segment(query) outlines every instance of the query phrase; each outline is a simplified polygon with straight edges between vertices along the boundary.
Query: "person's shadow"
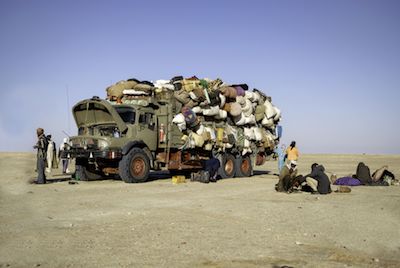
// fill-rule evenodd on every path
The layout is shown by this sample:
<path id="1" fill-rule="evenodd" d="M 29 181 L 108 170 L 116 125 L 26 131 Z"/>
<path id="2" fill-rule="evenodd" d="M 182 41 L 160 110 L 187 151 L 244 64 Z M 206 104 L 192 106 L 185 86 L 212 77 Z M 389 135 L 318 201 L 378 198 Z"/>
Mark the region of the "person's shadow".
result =
<path id="1" fill-rule="evenodd" d="M 262 175 L 268 175 L 272 174 L 273 175 L 277 175 L 271 172 L 272 171 L 264 170 L 254 170 L 253 172 L 253 176 Z"/>
<path id="2" fill-rule="evenodd" d="M 67 174 L 69 173 L 65 174 L 55 174 L 47 175 L 46 173 L 46 184 L 57 183 L 61 182 L 70 181 L 72 178 L 71 174 Z M 28 183 L 32 184 L 36 184 L 37 178 L 35 177 L 28 180 Z"/>

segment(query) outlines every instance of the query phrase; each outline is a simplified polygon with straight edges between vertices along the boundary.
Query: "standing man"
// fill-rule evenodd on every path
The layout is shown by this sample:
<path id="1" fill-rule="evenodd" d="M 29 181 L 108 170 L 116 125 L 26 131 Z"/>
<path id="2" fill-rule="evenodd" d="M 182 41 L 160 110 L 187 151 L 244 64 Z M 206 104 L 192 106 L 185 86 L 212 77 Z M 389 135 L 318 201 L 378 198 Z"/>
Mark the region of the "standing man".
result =
<path id="1" fill-rule="evenodd" d="M 67 137 L 63 139 L 63 143 L 60 145 L 59 152 L 59 157 L 62 162 L 62 166 L 63 174 L 68 173 L 69 173 L 68 164 L 69 166 L 69 155 L 65 153 L 65 150 L 68 149 L 69 145 L 69 140 Z"/>
<path id="2" fill-rule="evenodd" d="M 56 155 L 56 147 L 55 142 L 51 139 L 52 137 L 50 134 L 46 136 L 48 144 L 47 153 L 47 166 L 46 171 L 47 173 L 51 173 L 51 170 L 54 168 L 58 168 L 57 160 Z"/>
<path id="3" fill-rule="evenodd" d="M 46 182 L 45 168 L 48 143 L 46 138 L 44 134 L 44 130 L 43 128 L 39 128 L 35 131 L 37 131 L 37 135 L 38 139 L 37 144 L 33 147 L 38 150 L 37 151 L 37 169 L 38 175 L 36 183 L 39 184 L 45 184 Z"/>
<path id="4" fill-rule="evenodd" d="M 297 161 L 299 156 L 299 152 L 296 146 L 296 142 L 294 141 L 292 141 L 290 145 L 286 150 L 286 157 L 289 162 L 293 160 L 296 161 Z"/>

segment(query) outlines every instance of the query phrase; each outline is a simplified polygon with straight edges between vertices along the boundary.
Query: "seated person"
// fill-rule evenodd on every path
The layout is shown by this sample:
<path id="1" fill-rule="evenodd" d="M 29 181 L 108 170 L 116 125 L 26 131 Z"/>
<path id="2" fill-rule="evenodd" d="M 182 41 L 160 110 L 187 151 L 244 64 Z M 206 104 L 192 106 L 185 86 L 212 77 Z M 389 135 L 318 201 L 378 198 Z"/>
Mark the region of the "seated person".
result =
<path id="1" fill-rule="evenodd" d="M 314 163 L 311 167 L 311 173 L 305 176 L 306 181 L 307 185 L 313 189 L 312 193 L 327 194 L 331 193 L 330 182 L 329 178 L 328 177 L 325 173 L 325 168 L 321 165 Z"/>
<path id="2" fill-rule="evenodd" d="M 297 163 L 295 160 L 291 160 L 283 167 L 280 173 L 278 182 L 275 186 L 276 191 L 281 192 L 291 192 L 293 186 L 294 186 L 297 173 Z"/>

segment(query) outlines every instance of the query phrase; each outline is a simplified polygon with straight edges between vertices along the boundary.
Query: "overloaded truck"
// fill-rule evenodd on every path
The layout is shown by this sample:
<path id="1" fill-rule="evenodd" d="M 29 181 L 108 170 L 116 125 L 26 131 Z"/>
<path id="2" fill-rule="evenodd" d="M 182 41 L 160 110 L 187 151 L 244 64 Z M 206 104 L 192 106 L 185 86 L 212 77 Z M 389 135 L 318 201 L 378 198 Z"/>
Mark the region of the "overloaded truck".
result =
<path id="1" fill-rule="evenodd" d="M 121 81 L 107 88 L 107 97 L 103 99 L 95 96 L 77 103 L 72 110 L 79 134 L 70 138 L 70 145 L 64 152 L 76 161 L 75 178 L 82 180 L 89 180 L 110 177 L 119 177 L 127 183 L 146 182 L 151 171 L 168 169 L 172 174 L 191 172 L 203 169 L 204 161 L 211 158 L 219 159 L 221 166 L 218 172 L 219 178 L 245 177 L 253 175 L 253 165 L 262 165 L 272 153 L 279 140 L 277 125 L 280 119 L 280 111 L 271 102 L 271 98 L 258 90 L 249 91 L 247 84 L 227 85 L 219 79 L 214 80 L 206 79 L 175 77 L 170 80 L 158 80 L 154 83 L 132 79 Z"/>

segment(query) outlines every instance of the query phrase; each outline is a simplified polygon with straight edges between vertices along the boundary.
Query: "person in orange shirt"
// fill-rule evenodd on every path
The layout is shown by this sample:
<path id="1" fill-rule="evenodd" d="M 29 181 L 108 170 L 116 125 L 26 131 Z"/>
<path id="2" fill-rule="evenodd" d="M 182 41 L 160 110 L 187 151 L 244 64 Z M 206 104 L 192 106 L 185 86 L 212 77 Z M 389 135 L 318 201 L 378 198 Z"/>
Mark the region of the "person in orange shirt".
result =
<path id="1" fill-rule="evenodd" d="M 292 141 L 290 145 L 286 150 L 286 157 L 288 161 L 294 160 L 297 161 L 299 156 L 299 152 L 297 148 L 296 147 L 296 142 L 294 141 Z"/>

